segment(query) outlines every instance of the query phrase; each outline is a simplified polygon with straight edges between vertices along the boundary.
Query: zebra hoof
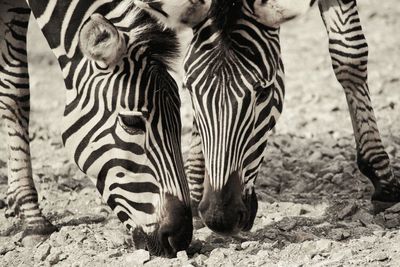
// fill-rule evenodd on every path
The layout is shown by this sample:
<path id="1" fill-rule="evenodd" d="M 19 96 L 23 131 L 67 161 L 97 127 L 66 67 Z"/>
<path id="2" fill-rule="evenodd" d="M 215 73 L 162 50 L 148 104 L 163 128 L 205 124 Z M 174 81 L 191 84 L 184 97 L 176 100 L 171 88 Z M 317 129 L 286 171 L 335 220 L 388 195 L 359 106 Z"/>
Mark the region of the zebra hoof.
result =
<path id="1" fill-rule="evenodd" d="M 21 238 L 21 242 L 24 247 L 33 247 L 47 239 L 51 234 L 59 230 L 58 229 L 58 228 L 54 226 L 49 222 L 45 219 L 44 222 L 40 224 L 30 225 L 26 227 L 22 234 Z"/>
<path id="2" fill-rule="evenodd" d="M 7 208 L 5 212 L 5 218 L 7 218 L 7 219 L 16 217 L 17 215 L 14 209 Z"/>
<path id="3" fill-rule="evenodd" d="M 376 214 L 382 212 L 400 202 L 400 189 L 399 185 L 396 184 L 392 186 L 386 186 L 385 190 L 380 187 L 376 187 L 375 192 L 372 197 L 371 200 L 373 206 L 373 210 Z"/>
<path id="4" fill-rule="evenodd" d="M 7 198 L 6 202 L 7 202 L 5 214 L 5 216 L 8 220 L 8 218 L 13 218 L 18 216 L 20 212 L 19 209 L 19 205 L 18 207 L 17 202 L 15 199 L 12 195 L 9 195 Z"/>

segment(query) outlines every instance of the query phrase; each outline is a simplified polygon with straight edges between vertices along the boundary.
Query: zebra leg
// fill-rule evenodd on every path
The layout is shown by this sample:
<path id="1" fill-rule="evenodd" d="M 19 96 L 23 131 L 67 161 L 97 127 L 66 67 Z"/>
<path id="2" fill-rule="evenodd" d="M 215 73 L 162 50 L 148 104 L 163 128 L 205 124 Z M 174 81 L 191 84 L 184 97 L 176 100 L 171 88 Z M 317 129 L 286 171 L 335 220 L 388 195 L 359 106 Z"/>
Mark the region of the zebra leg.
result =
<path id="1" fill-rule="evenodd" d="M 190 192 L 192 212 L 193 216 L 198 216 L 198 206 L 202 198 L 203 194 L 203 186 L 205 171 L 205 163 L 201 145 L 201 138 L 198 131 L 196 121 L 194 120 L 193 124 L 191 146 L 189 156 L 186 163 L 186 169 Z"/>
<path id="2" fill-rule="evenodd" d="M 368 46 L 362 30 L 357 8 L 357 4 L 355 0 L 319 0 L 319 8 L 327 30 L 329 38 L 329 49 L 332 61 L 333 68 L 337 79 L 342 86 L 345 92 L 352 121 L 357 149 L 357 161 L 360 171 L 371 180 L 375 188 L 375 191 L 372 197 L 372 201 L 376 204 L 380 202 L 393 203 L 400 201 L 400 183 L 399 178 L 394 175 L 389 158 L 383 147 L 374 112 L 371 102 L 367 80 Z"/>
<path id="3" fill-rule="evenodd" d="M 45 236 L 55 231 L 55 227 L 50 224 L 44 217 L 39 209 L 38 196 L 32 177 L 32 172 L 29 141 L 29 116 L 30 106 L 29 79 L 26 46 L 26 37 L 30 14 L 30 10 L 24 1 L 19 0 L 17 1 L 2 1 L 0 4 L 0 113 L 5 124 L 8 135 L 8 186 L 7 199 L 8 209 L 6 212 L 6 217 L 15 216 L 19 216 L 24 223 L 25 230 L 23 234 L 23 239 L 36 242 L 29 237 L 35 238 L 39 236 Z"/>

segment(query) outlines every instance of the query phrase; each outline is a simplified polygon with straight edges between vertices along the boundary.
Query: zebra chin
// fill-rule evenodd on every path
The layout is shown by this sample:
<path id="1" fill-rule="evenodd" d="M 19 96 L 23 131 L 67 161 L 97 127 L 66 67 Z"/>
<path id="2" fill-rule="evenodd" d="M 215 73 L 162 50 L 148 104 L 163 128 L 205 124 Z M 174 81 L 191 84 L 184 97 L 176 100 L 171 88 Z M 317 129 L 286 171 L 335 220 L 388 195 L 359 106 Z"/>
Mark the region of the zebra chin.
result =
<path id="1" fill-rule="evenodd" d="M 213 231 L 219 234 L 229 236 L 234 235 L 242 231 L 250 231 L 254 223 L 258 208 L 257 197 L 253 187 L 250 193 L 243 194 L 244 188 L 239 173 L 237 172 L 232 173 L 229 178 L 227 183 L 223 186 L 222 190 L 214 190 L 211 185 L 209 176 L 206 171 L 204 183 L 204 192 L 198 208 L 199 214 L 204 224 Z"/>
<path id="2" fill-rule="evenodd" d="M 166 195 L 165 198 L 164 214 L 152 233 L 146 233 L 139 227 L 133 230 L 133 240 L 137 249 L 146 249 L 154 256 L 176 257 L 177 252 L 185 250 L 188 248 L 192 240 L 193 232 L 192 209 L 180 201 L 177 197 L 170 195 Z"/>

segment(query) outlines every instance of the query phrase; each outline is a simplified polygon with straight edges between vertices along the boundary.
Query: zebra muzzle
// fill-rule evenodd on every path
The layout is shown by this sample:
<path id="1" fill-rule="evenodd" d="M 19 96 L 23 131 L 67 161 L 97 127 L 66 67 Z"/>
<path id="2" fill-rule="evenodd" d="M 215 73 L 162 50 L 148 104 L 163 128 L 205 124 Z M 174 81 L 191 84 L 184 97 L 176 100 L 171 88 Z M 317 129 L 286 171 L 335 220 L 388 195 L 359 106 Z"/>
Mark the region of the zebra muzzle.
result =
<path id="1" fill-rule="evenodd" d="M 185 250 L 188 248 L 191 242 L 193 233 L 193 226 L 191 208 L 182 203 L 177 197 L 170 195 L 166 195 L 165 199 L 163 219 L 158 224 L 155 231 L 149 234 L 145 234 L 142 230 L 135 229 L 133 236 L 136 248 L 145 248 L 153 255 L 171 257 L 176 257 L 177 252 Z"/>
<path id="2" fill-rule="evenodd" d="M 206 174 L 204 185 L 204 190 L 203 197 L 199 205 L 199 214 L 205 225 L 215 232 L 224 235 L 234 235 L 241 231 L 249 231 L 252 227 L 257 211 L 258 203 L 254 191 L 249 195 L 245 194 L 243 198 L 243 186 L 238 172 L 234 172 L 230 176 L 227 182 L 221 190 L 214 190 L 211 185 L 210 181 L 210 177 Z"/>

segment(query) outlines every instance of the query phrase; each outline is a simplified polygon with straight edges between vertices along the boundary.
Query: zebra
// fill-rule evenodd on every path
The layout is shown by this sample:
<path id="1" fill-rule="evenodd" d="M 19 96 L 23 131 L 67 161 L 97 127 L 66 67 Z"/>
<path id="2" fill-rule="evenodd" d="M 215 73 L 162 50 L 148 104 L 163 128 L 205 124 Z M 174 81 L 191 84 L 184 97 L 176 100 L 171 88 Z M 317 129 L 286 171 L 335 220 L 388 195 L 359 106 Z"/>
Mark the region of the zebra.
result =
<path id="1" fill-rule="evenodd" d="M 191 94 L 194 117 L 190 154 L 187 163 L 187 172 L 194 215 L 199 215 L 205 225 L 215 232 L 231 236 L 241 231 L 249 231 L 254 223 L 258 207 L 255 184 L 267 143 L 267 132 L 273 129 L 282 111 L 285 93 L 284 82 L 284 68 L 281 57 L 279 30 L 281 24 L 306 12 L 316 1 L 310 0 L 208 0 L 210 8 L 206 16 L 201 17 L 201 22 L 193 27 L 193 37 L 185 59 L 186 86 Z M 375 190 L 372 199 L 374 205 L 390 205 L 400 201 L 400 177 L 394 174 L 389 158 L 383 147 L 369 93 L 367 78 L 368 46 L 361 27 L 356 0 L 319 0 L 318 5 L 329 39 L 329 50 L 335 75 L 345 92 L 353 125 L 356 144 L 358 169 L 373 183 Z M 140 6 L 158 18 L 174 1 L 153 0 L 149 2 L 159 2 L 157 12 L 145 1 Z M 169 13 L 167 18 L 174 17 L 180 14 Z M 168 19 L 159 19 L 163 23 L 167 23 Z"/>
<path id="2" fill-rule="evenodd" d="M 19 216 L 24 222 L 23 240 L 41 240 L 58 229 L 43 215 L 39 207 L 38 196 L 32 176 L 29 140 L 29 81 L 26 42 L 29 19 L 32 12 L 60 65 L 66 86 L 66 101 L 63 123 L 62 140 L 69 154 L 83 172 L 89 176 L 106 202 L 133 236 L 138 248 L 146 248 L 154 255 L 174 256 L 177 251 L 186 249 L 191 242 L 193 229 L 189 190 L 184 170 L 181 148 L 181 138 L 180 101 L 177 84 L 170 74 L 180 49 L 175 32 L 161 25 L 148 14 L 129 1 L 116 0 L 34 1 L 12 0 L 0 0 L 0 113 L 6 125 L 9 151 L 8 169 L 7 216 Z"/>

